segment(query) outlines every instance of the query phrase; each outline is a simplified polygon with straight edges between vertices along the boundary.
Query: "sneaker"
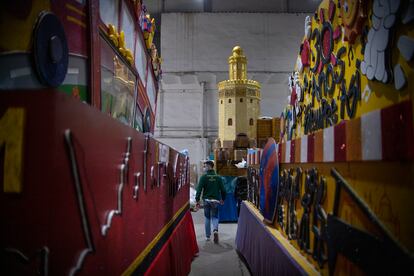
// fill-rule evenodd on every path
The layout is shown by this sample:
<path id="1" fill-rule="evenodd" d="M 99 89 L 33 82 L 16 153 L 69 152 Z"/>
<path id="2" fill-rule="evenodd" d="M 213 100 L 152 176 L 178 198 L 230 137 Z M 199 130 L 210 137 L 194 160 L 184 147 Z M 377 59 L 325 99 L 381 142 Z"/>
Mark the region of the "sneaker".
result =
<path id="1" fill-rule="evenodd" d="M 218 243 L 219 239 L 218 235 L 218 231 L 214 231 L 214 243 Z"/>
<path id="2" fill-rule="evenodd" d="M 210 241 L 211 240 L 210 237 L 206 237 L 206 241 Z"/>

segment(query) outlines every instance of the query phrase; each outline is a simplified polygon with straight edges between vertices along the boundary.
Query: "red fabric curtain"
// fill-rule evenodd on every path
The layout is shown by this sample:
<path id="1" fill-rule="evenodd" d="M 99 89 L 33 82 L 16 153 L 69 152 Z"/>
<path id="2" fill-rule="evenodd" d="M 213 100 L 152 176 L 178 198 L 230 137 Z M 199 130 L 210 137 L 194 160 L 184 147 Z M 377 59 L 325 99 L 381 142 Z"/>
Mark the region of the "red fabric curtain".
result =
<path id="1" fill-rule="evenodd" d="M 189 210 L 174 230 L 170 237 L 164 245 L 144 275 L 148 276 L 171 275 L 188 275 L 191 269 L 191 263 L 195 255 L 199 251 L 196 239 L 192 217 Z"/>

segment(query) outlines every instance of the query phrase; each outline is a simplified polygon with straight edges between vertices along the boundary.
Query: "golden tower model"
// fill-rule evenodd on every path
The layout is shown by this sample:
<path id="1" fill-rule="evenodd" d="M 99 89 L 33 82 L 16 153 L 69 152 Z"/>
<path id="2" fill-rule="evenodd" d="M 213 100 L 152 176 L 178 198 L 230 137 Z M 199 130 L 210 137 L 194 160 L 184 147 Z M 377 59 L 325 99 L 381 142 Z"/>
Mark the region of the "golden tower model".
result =
<path id="1" fill-rule="evenodd" d="M 219 137 L 221 141 L 230 140 L 235 140 L 237 134 L 244 133 L 250 138 L 256 138 L 256 129 L 257 131 L 256 121 L 260 114 L 260 84 L 255 81 L 247 79 L 247 58 L 243 55 L 243 51 L 241 47 L 237 46 L 232 49 L 232 55 L 228 58 L 229 68 L 229 79 L 218 83 L 219 97 L 218 96 L 219 106 Z"/>

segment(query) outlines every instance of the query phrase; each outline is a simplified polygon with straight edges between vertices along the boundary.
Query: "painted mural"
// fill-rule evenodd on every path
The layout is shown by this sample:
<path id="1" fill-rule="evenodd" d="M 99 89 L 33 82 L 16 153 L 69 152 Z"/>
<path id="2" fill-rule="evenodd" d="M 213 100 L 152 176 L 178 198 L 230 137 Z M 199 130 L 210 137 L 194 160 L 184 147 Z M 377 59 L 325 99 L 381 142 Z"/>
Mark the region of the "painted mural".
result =
<path id="1" fill-rule="evenodd" d="M 324 0 L 312 16 L 306 17 L 304 24 L 304 38 L 300 43 L 295 68 L 288 80 L 290 94 L 281 117 L 281 141 L 278 153 L 280 171 L 276 204 L 275 227 L 322 275 L 413 274 L 414 227 L 412 223 L 414 203 L 411 199 L 414 194 L 414 140 L 413 105 L 414 7 L 414 1 L 370 0 Z"/>

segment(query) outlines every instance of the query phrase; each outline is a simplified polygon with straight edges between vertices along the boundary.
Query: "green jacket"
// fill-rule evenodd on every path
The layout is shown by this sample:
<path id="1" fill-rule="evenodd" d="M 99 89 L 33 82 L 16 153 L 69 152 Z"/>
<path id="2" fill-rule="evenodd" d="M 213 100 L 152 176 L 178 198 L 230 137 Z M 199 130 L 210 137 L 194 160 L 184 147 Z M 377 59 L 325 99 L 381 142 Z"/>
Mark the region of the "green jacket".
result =
<path id="1" fill-rule="evenodd" d="M 222 176 L 217 175 L 214 170 L 208 170 L 207 173 L 202 176 L 201 177 L 198 184 L 196 196 L 196 201 L 198 202 L 200 200 L 201 192 L 203 192 L 203 199 L 212 199 L 221 200 L 219 199 L 225 200 L 226 194 L 223 181 L 221 177 Z M 221 193 L 221 198 L 220 195 L 220 191 Z"/>

